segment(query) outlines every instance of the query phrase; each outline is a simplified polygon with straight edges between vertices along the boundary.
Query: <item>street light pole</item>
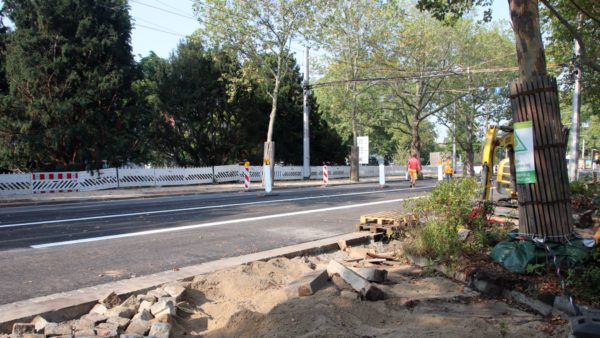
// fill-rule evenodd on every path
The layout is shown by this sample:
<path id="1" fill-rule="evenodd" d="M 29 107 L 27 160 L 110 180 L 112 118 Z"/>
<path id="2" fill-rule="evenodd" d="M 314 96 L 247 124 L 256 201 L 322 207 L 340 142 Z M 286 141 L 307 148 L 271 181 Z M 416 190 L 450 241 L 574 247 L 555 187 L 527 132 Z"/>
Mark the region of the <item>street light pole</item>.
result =
<path id="1" fill-rule="evenodd" d="M 303 150 L 303 179 L 310 179 L 310 150 L 309 127 L 309 119 L 310 115 L 309 106 L 309 98 L 310 92 L 308 87 L 309 83 L 309 47 L 305 47 L 305 69 L 303 83 Z"/>

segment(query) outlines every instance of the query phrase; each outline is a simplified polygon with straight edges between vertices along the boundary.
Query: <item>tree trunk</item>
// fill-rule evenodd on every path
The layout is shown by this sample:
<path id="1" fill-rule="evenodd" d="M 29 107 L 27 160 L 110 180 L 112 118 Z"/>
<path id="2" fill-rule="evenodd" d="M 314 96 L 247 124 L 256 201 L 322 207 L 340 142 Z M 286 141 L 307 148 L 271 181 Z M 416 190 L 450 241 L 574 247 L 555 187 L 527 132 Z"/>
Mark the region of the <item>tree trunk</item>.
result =
<path id="1" fill-rule="evenodd" d="M 519 208 L 519 231 L 522 233 L 558 242 L 565 242 L 571 238 L 573 233 L 573 223 L 565 155 L 566 142 L 561 123 L 556 80 L 545 76 L 547 72 L 539 22 L 538 0 L 509 0 L 512 24 L 515 36 L 520 76 L 520 80 L 511 83 L 511 99 L 514 121 L 532 121 L 536 182 L 529 184 L 517 184 Z"/>
<path id="2" fill-rule="evenodd" d="M 273 182 L 274 175 L 275 157 L 275 153 L 274 142 L 272 142 L 273 133 L 277 110 L 278 100 L 278 96 L 280 85 L 281 70 L 283 58 L 283 56 L 278 54 L 277 69 L 275 79 L 275 84 L 271 95 L 272 99 L 272 107 L 269 120 L 268 132 L 267 137 L 267 141 L 265 142 L 263 159 L 269 161 L 271 168 L 271 177 Z"/>
<path id="3" fill-rule="evenodd" d="M 411 137 L 410 150 L 409 159 L 412 154 L 416 154 L 417 158 L 421 161 L 420 153 L 421 143 L 419 131 L 419 124 L 415 122 L 411 129 Z"/>
<path id="4" fill-rule="evenodd" d="M 546 62 L 540 27 L 538 0 L 509 0 L 509 5 L 513 29 L 515 36 L 518 63 L 520 79 L 523 81 L 528 81 L 537 76 L 543 76 L 547 75 Z"/>

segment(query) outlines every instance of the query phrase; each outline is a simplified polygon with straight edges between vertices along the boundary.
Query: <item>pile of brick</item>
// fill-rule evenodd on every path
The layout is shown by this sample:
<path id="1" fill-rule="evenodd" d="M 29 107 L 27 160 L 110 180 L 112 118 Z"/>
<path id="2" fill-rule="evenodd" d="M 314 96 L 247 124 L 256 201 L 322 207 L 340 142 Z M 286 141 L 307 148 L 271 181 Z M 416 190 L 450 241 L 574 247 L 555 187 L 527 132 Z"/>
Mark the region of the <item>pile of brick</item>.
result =
<path id="1" fill-rule="evenodd" d="M 29 323 L 14 323 L 11 335 L 0 335 L 0 338 L 43 338 L 47 337 L 62 338 L 82 338 L 86 337 L 123 338 L 153 337 L 158 338 L 170 338 L 173 324 L 177 310 L 187 309 L 186 303 L 183 299 L 189 283 L 181 282 L 166 285 L 152 290 L 145 294 L 131 296 L 123 301 L 120 297 L 113 292 L 104 297 L 86 314 L 77 319 L 60 323 L 49 322 L 41 316 L 37 316 Z"/>

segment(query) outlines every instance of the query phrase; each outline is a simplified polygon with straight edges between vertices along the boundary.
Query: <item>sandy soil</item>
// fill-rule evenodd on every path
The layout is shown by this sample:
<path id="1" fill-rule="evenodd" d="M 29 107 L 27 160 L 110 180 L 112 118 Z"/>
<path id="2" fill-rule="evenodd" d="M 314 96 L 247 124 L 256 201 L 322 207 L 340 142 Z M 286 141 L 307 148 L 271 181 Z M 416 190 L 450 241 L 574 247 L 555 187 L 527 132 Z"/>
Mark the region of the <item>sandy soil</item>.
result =
<path id="1" fill-rule="evenodd" d="M 567 337 L 568 325 L 563 321 L 544 319 L 537 315 L 522 311 L 500 300 L 486 299 L 475 292 L 446 278 L 429 274 L 417 268 L 399 263 L 385 267 L 388 271 L 388 281 L 380 286 L 386 293 L 386 300 L 373 302 L 360 300 L 355 293 L 343 285 L 338 286 L 330 281 L 325 287 L 312 296 L 288 299 L 284 290 L 287 284 L 316 268 L 324 268 L 330 258 L 341 259 L 339 252 L 337 257 L 329 255 L 291 259 L 279 258 L 266 262 L 258 262 L 195 278 L 188 293 L 189 308 L 196 312 L 180 317 L 175 326 L 174 336 L 235 337 Z"/>

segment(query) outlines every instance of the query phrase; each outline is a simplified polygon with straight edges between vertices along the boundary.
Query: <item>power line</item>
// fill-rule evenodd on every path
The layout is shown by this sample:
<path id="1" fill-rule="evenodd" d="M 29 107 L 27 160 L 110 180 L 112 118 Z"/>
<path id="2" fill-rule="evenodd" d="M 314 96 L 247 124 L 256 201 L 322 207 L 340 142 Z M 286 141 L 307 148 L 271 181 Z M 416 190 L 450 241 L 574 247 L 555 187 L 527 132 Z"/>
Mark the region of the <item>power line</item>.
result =
<path id="1" fill-rule="evenodd" d="M 136 26 L 142 27 L 148 29 L 160 32 L 167 34 L 184 38 L 185 38 L 188 36 L 180 34 L 157 28 L 148 26 L 142 24 L 136 23 Z"/>
<path id="2" fill-rule="evenodd" d="M 184 15 L 182 14 L 159 7 L 155 6 L 145 3 L 141 2 L 137 0 L 129 0 L 131 1 L 138 4 L 148 7 L 167 13 L 174 15 L 191 20 L 197 22 L 197 19 L 191 16 Z"/>
<path id="3" fill-rule="evenodd" d="M 160 25 L 148 20 L 146 20 L 142 18 L 134 17 L 135 22 L 136 21 L 139 20 L 151 25 L 155 27 L 157 27 L 157 29 L 161 29 L 166 31 L 170 31 L 173 34 L 182 35 L 186 35 L 184 34 L 178 33 L 178 32 L 171 29 L 167 27 Z M 147 28 L 147 26 L 144 27 Z"/>
<path id="4" fill-rule="evenodd" d="M 467 75 L 472 74 L 506 72 L 513 72 L 518 71 L 518 67 L 501 67 L 497 68 L 469 69 L 466 71 L 431 71 L 425 74 L 411 74 L 402 76 L 388 77 L 365 78 L 346 80 L 340 80 L 318 83 L 308 86 L 311 88 L 315 88 L 350 83 L 354 83 L 371 82 L 369 83 L 386 82 L 396 80 L 416 80 L 421 79 L 442 77 Z"/>
<path id="5" fill-rule="evenodd" d="M 187 16 L 187 13 L 182 12 L 179 8 L 177 8 L 159 0 L 153 0 L 156 2 L 160 4 L 177 12 L 183 15 Z"/>

